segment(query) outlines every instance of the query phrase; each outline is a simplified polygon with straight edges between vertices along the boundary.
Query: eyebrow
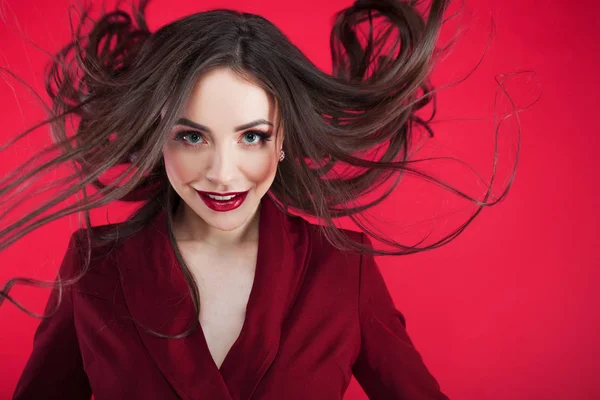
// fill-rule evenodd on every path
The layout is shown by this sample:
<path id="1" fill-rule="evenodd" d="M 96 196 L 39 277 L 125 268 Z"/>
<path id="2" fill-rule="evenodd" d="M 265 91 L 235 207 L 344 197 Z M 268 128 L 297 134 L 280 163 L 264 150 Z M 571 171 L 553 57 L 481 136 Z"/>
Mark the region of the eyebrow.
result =
<path id="1" fill-rule="evenodd" d="M 233 129 L 236 131 L 240 131 L 251 128 L 258 125 L 268 125 L 274 127 L 272 123 L 264 119 L 257 119 L 257 120 L 238 126 Z M 209 128 L 205 126 L 192 121 L 186 118 L 180 118 L 177 123 L 178 124 L 188 126 L 200 130 L 210 133 L 213 133 Z"/>

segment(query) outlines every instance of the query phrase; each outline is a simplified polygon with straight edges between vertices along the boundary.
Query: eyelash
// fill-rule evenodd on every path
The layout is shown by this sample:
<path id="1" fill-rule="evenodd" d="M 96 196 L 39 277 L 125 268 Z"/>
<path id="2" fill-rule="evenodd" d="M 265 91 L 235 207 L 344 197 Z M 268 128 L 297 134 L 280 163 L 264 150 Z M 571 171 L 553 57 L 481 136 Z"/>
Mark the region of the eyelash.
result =
<path id="1" fill-rule="evenodd" d="M 196 131 L 180 131 L 175 135 L 174 140 L 183 142 L 182 143 L 185 147 L 196 148 L 202 146 L 202 143 L 196 144 L 191 144 L 185 141 L 184 138 L 189 135 L 195 134 L 199 136 L 204 140 L 203 136 L 200 132 Z M 259 142 L 251 144 L 242 144 L 246 147 L 253 147 L 262 145 L 265 142 L 271 140 L 269 134 L 260 131 L 254 130 L 244 132 L 243 136 L 250 134 L 253 134 L 257 136 L 261 139 Z"/>

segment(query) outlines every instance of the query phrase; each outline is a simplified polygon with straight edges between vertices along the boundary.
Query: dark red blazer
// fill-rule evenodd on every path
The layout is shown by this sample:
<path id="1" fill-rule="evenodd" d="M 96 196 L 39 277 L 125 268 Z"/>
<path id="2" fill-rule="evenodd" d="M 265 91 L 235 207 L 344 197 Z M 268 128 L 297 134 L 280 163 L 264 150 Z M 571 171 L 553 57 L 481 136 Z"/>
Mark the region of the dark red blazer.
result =
<path id="1" fill-rule="evenodd" d="M 183 332 L 196 315 L 191 298 L 168 238 L 164 211 L 146 228 L 115 248 L 92 252 L 92 267 L 77 284 L 64 290 L 62 307 L 52 317 L 42 320 L 34 335 L 33 349 L 15 390 L 14 399 L 89 399 L 93 393 L 95 400 L 136 399 L 185 399 L 236 400 L 261 399 L 271 400 L 342 399 L 351 379 L 355 377 L 370 399 L 434 400 L 447 399 L 408 336 L 403 315 L 396 309 L 374 257 L 340 251 L 330 245 L 312 224 L 301 218 L 286 216 L 266 195 L 261 202 L 257 267 L 241 333 L 219 369 L 212 358 L 200 327 L 190 336 L 178 340 L 155 337 L 133 322 L 132 318 L 152 330 L 171 335 Z M 81 263 L 84 230 L 80 229 L 73 234 L 60 269 L 61 278 L 72 277 Z M 52 291 L 46 307 L 46 314 L 56 305 L 58 291 Z M 356 240 L 371 241 L 362 233 L 347 231 Z"/>

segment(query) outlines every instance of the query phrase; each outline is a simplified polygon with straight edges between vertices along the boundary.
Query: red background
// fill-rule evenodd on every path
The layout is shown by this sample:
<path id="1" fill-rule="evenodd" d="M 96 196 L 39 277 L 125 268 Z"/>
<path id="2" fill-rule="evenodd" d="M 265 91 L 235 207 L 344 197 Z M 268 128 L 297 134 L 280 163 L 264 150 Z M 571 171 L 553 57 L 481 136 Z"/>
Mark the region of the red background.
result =
<path id="1" fill-rule="evenodd" d="M 466 162 L 489 182 L 494 154 L 493 97 L 497 87 L 494 76 L 532 69 L 538 89 L 518 78 L 507 88 L 519 106 L 525 106 L 541 91 L 541 100 L 519 116 L 522 130 L 517 174 L 506 200 L 486 210 L 453 242 L 434 251 L 403 257 L 384 257 L 377 259 L 398 307 L 406 315 L 408 332 L 446 393 L 453 399 L 600 399 L 599 359 L 600 259 L 598 255 L 600 225 L 597 200 L 599 127 L 597 107 L 598 76 L 597 43 L 600 33 L 598 2 L 542 2 L 467 0 L 463 21 L 469 26 L 455 49 L 434 73 L 434 83 L 441 84 L 462 77 L 475 65 L 485 48 L 490 30 L 490 17 L 494 18 L 496 33 L 482 64 L 466 82 L 439 93 L 440 116 L 447 118 L 487 118 L 479 120 L 435 124 L 436 136 L 426 146 L 434 155 L 455 157 Z M 185 15 L 212 8 L 233 8 L 262 15 L 274 22 L 321 68 L 330 73 L 329 35 L 333 13 L 352 4 L 346 0 L 289 2 L 273 1 L 153 1 L 147 14 L 152 29 Z M 69 38 L 68 1 L 4 0 L 0 6 L 0 64 L 18 74 L 40 91 L 45 56 L 28 43 L 28 38 L 47 51 L 54 51 Z M 374 212 L 397 223 L 384 225 L 391 234 L 435 216 L 435 225 L 426 225 L 422 235 L 432 228 L 435 239 L 453 230 L 475 210 L 469 202 L 429 184 L 407 179 L 407 183 Z M 58 220 L 31 233 L 0 254 L 0 285 L 13 276 L 53 279 L 71 233 L 77 226 L 77 217 Z M 31 350 L 33 334 L 39 322 L 5 301 L 0 310 L 1 399 L 9 398 Z M 39 106 L 15 80 L 1 73 L 0 94 L 2 143 L 38 120 L 42 114 Z M 486 186 L 475 180 L 475 174 L 454 162 L 439 160 L 428 164 L 427 171 L 480 200 Z M 493 193 L 500 196 L 514 160 L 518 137 L 515 118 L 500 130 L 498 175 Z M 1 154 L 0 174 L 10 170 L 50 141 L 47 129 L 41 130 Z M 29 309 L 41 313 L 49 292 L 45 289 L 16 287 L 11 293 Z M 131 206 L 115 205 L 93 212 L 93 223 L 117 222 L 131 211 Z M 358 383 L 353 379 L 344 399 L 366 399 Z M 41 202 L 36 198 L 15 216 Z M 447 37 L 457 25 L 450 22 Z"/>

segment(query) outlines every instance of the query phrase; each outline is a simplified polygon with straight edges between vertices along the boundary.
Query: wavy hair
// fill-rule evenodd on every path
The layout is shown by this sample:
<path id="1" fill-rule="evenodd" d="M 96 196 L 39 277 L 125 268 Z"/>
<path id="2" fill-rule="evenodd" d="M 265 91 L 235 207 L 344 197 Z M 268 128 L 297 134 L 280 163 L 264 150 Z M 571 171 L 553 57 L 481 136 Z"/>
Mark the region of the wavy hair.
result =
<path id="1" fill-rule="evenodd" d="M 476 213 L 453 233 L 430 246 L 420 248 L 402 244 L 381 235 L 358 218 L 361 212 L 383 201 L 396 187 L 402 173 L 409 173 L 451 187 L 416 169 L 409 152 L 415 128 L 423 128 L 433 137 L 430 123 L 435 114 L 435 91 L 429 81 L 430 72 L 442 50 L 436 44 L 449 0 L 432 0 L 426 19 L 418 10 L 416 0 L 360 0 L 336 14 L 330 38 L 333 71 L 330 75 L 317 68 L 274 24 L 260 16 L 221 8 L 186 16 L 151 32 L 144 17 L 148 0 L 142 0 L 128 13 L 118 8 L 91 19 L 88 6 L 82 9 L 78 23 L 72 30 L 72 40 L 54 56 L 45 73 L 45 89 L 51 100 L 48 118 L 12 139 L 2 150 L 38 127 L 49 124 L 55 142 L 0 180 L 0 219 L 11 209 L 8 205 L 12 192 L 20 192 L 44 172 L 64 163 L 73 165 L 73 173 L 45 188 L 66 187 L 23 218 L 0 230 L 0 251 L 31 231 L 58 218 L 76 213 L 84 213 L 89 248 L 83 270 L 77 277 L 52 284 L 53 288 L 76 283 L 89 267 L 91 249 L 108 243 L 117 244 L 144 228 L 160 210 L 167 210 L 170 239 L 192 294 L 197 311 L 200 307 L 198 288 L 174 241 L 172 214 L 181 200 L 167 180 L 161 150 L 168 132 L 173 128 L 197 78 L 213 68 L 226 67 L 264 89 L 276 102 L 285 133 L 284 148 L 286 154 L 268 193 L 283 212 L 294 210 L 322 221 L 319 227 L 329 242 L 337 248 L 379 255 L 402 255 L 434 249 L 459 234 L 486 204 L 454 189 L 450 189 L 480 206 Z M 117 200 L 142 204 L 129 218 L 107 229 L 92 230 L 89 211 Z M 354 242 L 333 221 L 348 216 L 368 235 L 395 248 L 391 252 Z M 6 283 L 0 294 L 0 305 L 5 298 L 34 317 L 9 295 L 9 289 L 17 282 L 47 288 L 47 282 L 15 277 Z M 391 186 L 376 200 L 360 205 L 354 203 L 396 176 Z M 100 178 L 114 167 L 122 167 L 123 172 L 107 183 Z M 44 213 L 80 193 L 81 199 L 40 218 Z M 33 161 L 58 150 L 61 154 L 32 169 Z M 432 102 L 431 119 L 423 119 L 415 113 Z M 341 164 L 355 169 L 354 173 L 340 174 L 333 167 Z M 386 150 L 374 160 L 364 155 L 383 146 Z M 367 24 L 367 35 L 359 35 L 359 25 Z M 97 190 L 91 195 L 86 192 L 88 184 Z M 160 337 L 169 337 L 146 329 Z"/>

